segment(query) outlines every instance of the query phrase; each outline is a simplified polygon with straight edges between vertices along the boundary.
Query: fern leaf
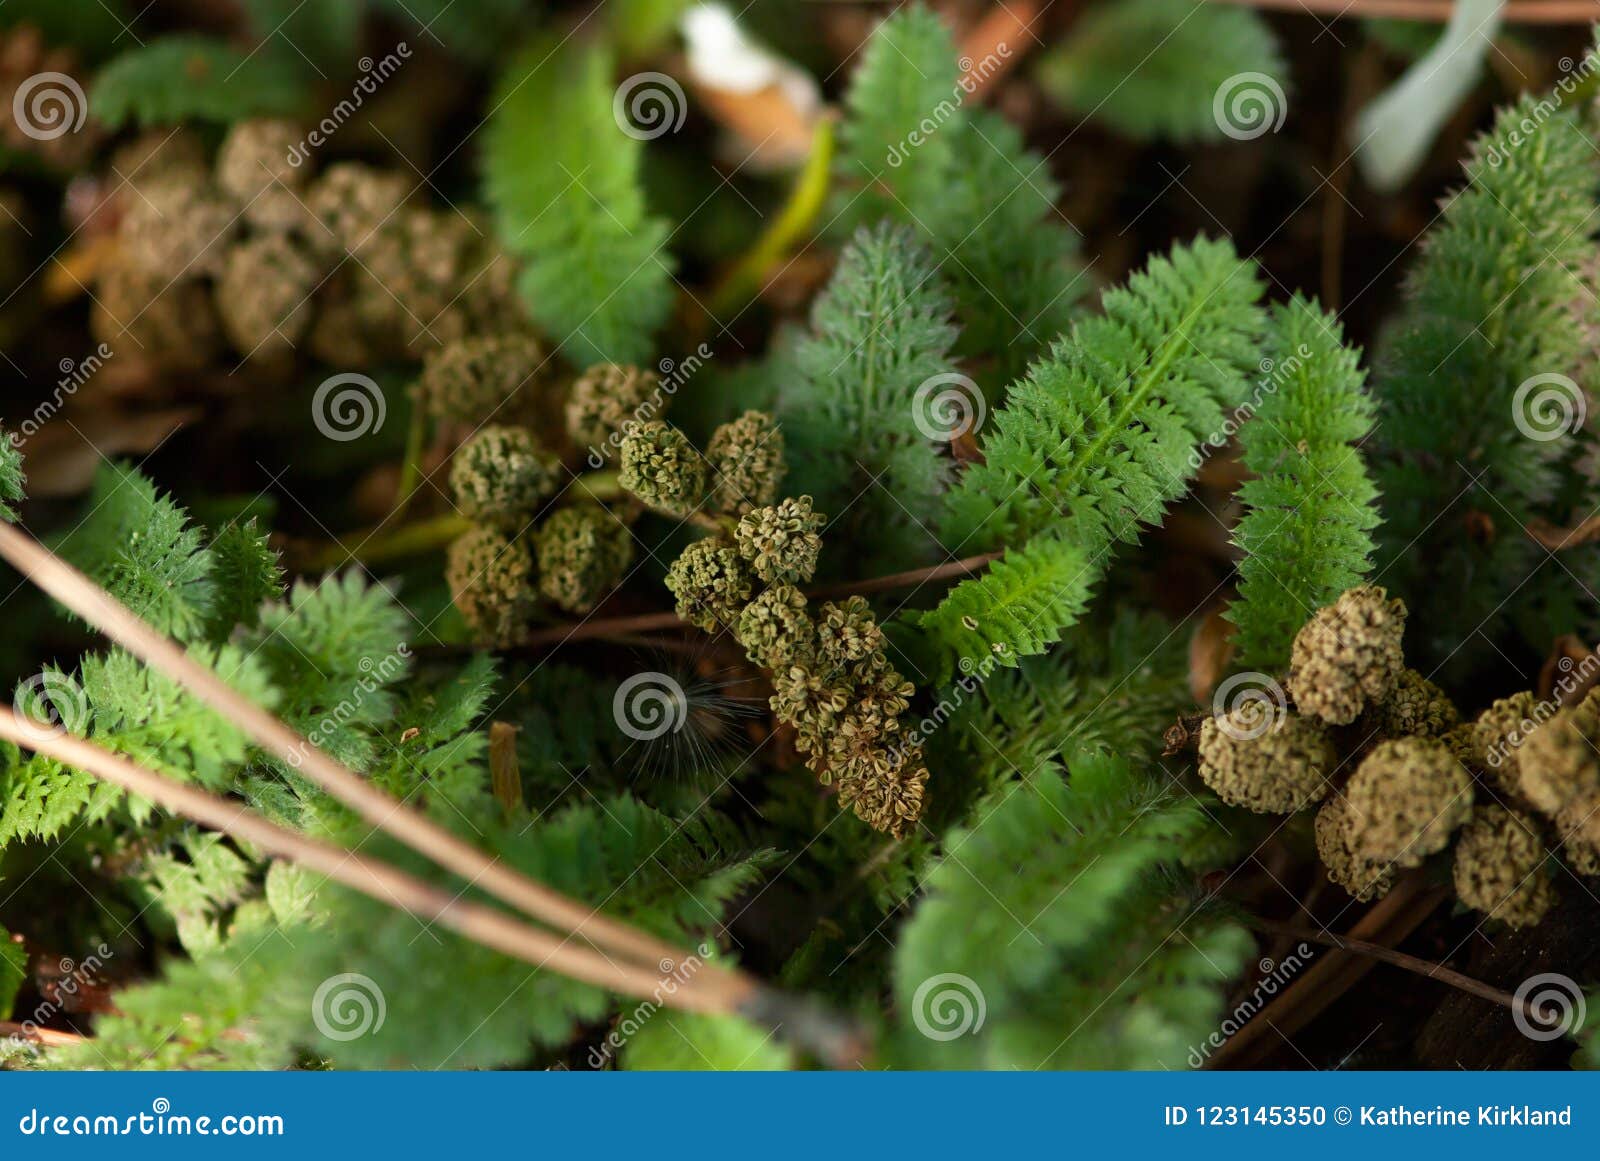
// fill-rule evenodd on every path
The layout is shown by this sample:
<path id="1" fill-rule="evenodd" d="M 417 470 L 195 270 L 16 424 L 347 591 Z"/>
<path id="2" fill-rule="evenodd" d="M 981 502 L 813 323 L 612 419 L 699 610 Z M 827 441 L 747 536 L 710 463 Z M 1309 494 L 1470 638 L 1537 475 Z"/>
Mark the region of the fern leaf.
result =
<path id="1" fill-rule="evenodd" d="M 963 674 L 994 663 L 1014 667 L 1020 658 L 1040 653 L 1060 639 L 1061 630 L 1075 622 L 1087 604 L 1091 584 L 1099 573 L 1096 565 L 1079 546 L 1049 535 L 1040 535 L 992 564 L 984 574 L 958 584 L 935 609 L 920 616 L 919 624 L 936 638 L 947 654 L 958 658 Z M 948 680 L 948 668 L 938 680 Z"/>
<path id="2" fill-rule="evenodd" d="M 775 1038 L 773 1032 L 736 1015 L 706 1014 L 669 1009 L 651 1010 L 643 1021 L 625 1007 L 615 1034 L 625 1037 L 620 1062 L 631 1071 L 781 1071 L 795 1067 L 794 1052 Z M 602 1050 L 596 1049 L 587 1062 L 594 1063 Z"/>
<path id="3" fill-rule="evenodd" d="M 941 272 L 954 290 L 964 331 L 961 352 L 994 360 L 1003 375 L 1012 375 L 1059 333 L 1083 287 L 1076 234 L 1053 208 L 1059 192 L 1042 159 L 1024 149 L 1016 131 L 995 114 L 966 107 L 971 82 L 962 78 L 952 35 L 930 11 L 915 5 L 896 12 L 878 27 L 865 49 L 847 97 L 849 115 L 843 129 L 838 171 L 842 185 L 840 221 L 855 226 L 887 217 L 915 228 L 932 246 Z"/>
<path id="4" fill-rule="evenodd" d="M 986 463 L 969 468 L 951 494 L 949 538 L 967 549 L 1014 542 L 1069 521 L 1073 538 L 1093 556 L 1120 540 L 1133 540 L 1140 524 L 1158 519 L 1165 504 L 1181 495 L 1192 472 L 1191 449 L 1221 429 L 1227 414 L 1244 399 L 1265 317 L 1256 304 L 1262 289 L 1250 263 L 1239 259 L 1229 242 L 1201 240 L 1154 259 L 1123 288 L 1105 293 L 1104 316 L 1085 320 L 1011 388 L 983 443 Z"/>
<path id="5" fill-rule="evenodd" d="M 786 441 L 794 467 L 788 485 L 792 491 L 813 495 L 819 510 L 835 515 L 844 536 L 871 549 L 850 567 L 882 570 L 927 556 L 938 547 L 929 529 L 948 479 L 950 460 L 916 425 L 920 388 L 951 368 L 949 352 L 956 333 L 949 320 L 950 305 L 927 251 L 905 230 L 886 226 L 859 232 L 844 252 L 830 284 L 813 308 L 810 333 L 794 351 L 799 381 L 786 386 L 780 404 Z"/>
<path id="6" fill-rule="evenodd" d="M 1281 79 L 1288 73 L 1274 36 L 1261 16 L 1250 9 L 1225 5 L 1193 5 L 1184 0 L 1108 0 L 1091 8 L 1073 27 L 1068 38 L 1040 62 L 1040 80 L 1048 92 L 1074 114 L 1099 121 L 1135 139 L 1163 137 L 1181 141 L 1221 139 L 1230 114 L 1223 102 L 1236 78 L 1246 73 L 1269 79 L 1279 91 L 1257 90 L 1265 100 L 1253 114 L 1274 118 L 1283 111 Z"/>
<path id="7" fill-rule="evenodd" d="M 244 524 L 228 523 L 215 537 L 210 546 L 212 565 L 210 575 L 216 594 L 208 619 L 207 636 L 213 640 L 225 639 L 237 625 L 253 627 L 259 619 L 262 603 L 280 598 L 283 591 L 282 571 L 276 553 L 251 520 Z"/>
<path id="8" fill-rule="evenodd" d="M 1373 405 L 1364 392 L 1358 352 L 1342 343 L 1339 322 L 1299 296 L 1273 311 L 1273 368 L 1239 436 L 1245 466 L 1256 475 L 1238 491 L 1247 509 L 1234 538 L 1245 555 L 1239 566 L 1239 597 L 1226 614 L 1236 625 L 1239 664 L 1271 672 L 1287 669 L 1293 637 L 1313 612 L 1359 582 L 1371 568 L 1372 531 L 1380 522 L 1374 503 L 1376 492 L 1358 447 L 1371 430 Z"/>
<path id="9" fill-rule="evenodd" d="M 299 111 L 305 94 L 305 74 L 298 57 L 290 50 L 268 44 L 250 53 L 215 38 L 195 35 L 170 35 L 125 51 L 100 70 L 91 87 L 90 102 L 95 118 L 110 127 L 174 124 L 192 120 L 228 123 L 252 117 L 286 115 Z"/>
<path id="10" fill-rule="evenodd" d="M 133 468 L 105 463 L 96 474 L 87 516 L 59 542 L 58 551 L 154 627 L 181 640 L 195 639 L 205 629 L 216 600 L 216 587 L 211 575 L 214 560 L 200 529 L 189 522 L 187 513 Z"/>
<path id="11" fill-rule="evenodd" d="M 1377 465 L 1386 518 L 1380 553 L 1381 574 L 1413 607 L 1408 639 L 1421 647 L 1423 658 L 1469 660 L 1468 638 L 1490 640 L 1504 622 L 1499 607 L 1512 590 L 1527 581 L 1534 549 L 1521 528 L 1557 490 L 1559 460 L 1578 437 L 1573 424 L 1546 433 L 1540 425 L 1583 406 L 1579 390 L 1555 381 L 1547 414 L 1533 376 L 1581 374 L 1586 344 L 1584 324 L 1568 304 L 1592 298 L 1578 274 L 1595 260 L 1590 221 L 1600 167 L 1586 133 L 1566 111 L 1544 118 L 1536 97 L 1529 96 L 1500 113 L 1492 129 L 1476 143 L 1466 169 L 1468 184 L 1447 203 L 1409 280 L 1407 307 L 1381 350 L 1373 382 L 1379 399 L 1383 454 Z M 1463 525 L 1473 511 L 1499 531 L 1493 536 L 1470 536 Z M 1448 583 L 1451 601 L 1424 600 Z"/>
<path id="12" fill-rule="evenodd" d="M 1175 1038 L 1143 1026 L 1144 993 L 1103 974 L 1108 953 L 1123 948 L 1131 969 L 1155 954 L 1194 921 L 1166 876 L 1213 826 L 1198 800 L 1170 792 L 1117 756 L 1075 755 L 1070 781 L 1044 770 L 1000 800 L 969 829 L 957 830 L 946 838 L 947 857 L 928 876 L 928 892 L 902 933 L 894 964 L 895 990 L 902 1020 L 938 1020 L 934 994 L 952 985 L 986 1008 L 986 1022 L 969 1035 L 943 1042 L 908 1034 L 902 1048 L 916 1063 L 937 1067 L 1043 1067 L 1055 1061 L 1054 1049 L 1109 1006 L 1128 1042 L 1121 1045 L 1122 1057 L 1171 1066 L 1184 1060 Z M 1198 971 L 1193 963 L 1174 968 L 1210 986 L 1205 995 L 1217 1007 L 1225 970 Z M 1250 942 L 1240 931 L 1229 938 L 1232 953 L 1219 961 L 1236 968 Z"/>
<path id="13" fill-rule="evenodd" d="M 648 213 L 638 175 L 643 146 L 620 129 L 613 112 L 612 58 L 603 47 L 540 41 L 519 55 L 501 77 L 485 144 L 485 192 L 496 216 L 501 244 L 525 263 L 519 285 L 532 319 L 564 346 L 567 357 L 580 367 L 599 362 L 645 362 L 672 306 L 671 260 L 665 250 L 666 224 Z"/>
<path id="14" fill-rule="evenodd" d="M 0 430 L 0 520 L 14 523 L 17 517 L 15 507 L 24 497 L 25 475 L 22 468 L 22 458 L 19 450 L 9 434 Z"/>

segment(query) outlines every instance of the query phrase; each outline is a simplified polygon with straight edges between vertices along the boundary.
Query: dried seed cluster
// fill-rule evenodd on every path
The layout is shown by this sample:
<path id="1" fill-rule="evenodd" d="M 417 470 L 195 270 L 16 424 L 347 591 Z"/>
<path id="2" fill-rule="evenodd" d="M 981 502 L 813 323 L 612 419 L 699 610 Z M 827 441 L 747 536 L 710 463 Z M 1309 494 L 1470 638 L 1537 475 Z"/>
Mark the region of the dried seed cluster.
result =
<path id="1" fill-rule="evenodd" d="M 1361 586 L 1315 614 L 1296 637 L 1290 680 L 1295 706 L 1252 700 L 1202 723 L 1199 742 L 1199 776 L 1224 802 L 1260 812 L 1290 813 L 1324 800 L 1313 822 L 1317 852 L 1331 880 L 1362 901 L 1388 892 L 1398 871 L 1418 866 L 1452 845 L 1456 891 L 1464 903 L 1509 926 L 1537 924 L 1553 903 L 1544 832 L 1533 807 L 1551 817 L 1573 868 L 1600 870 L 1600 821 L 1579 823 L 1579 817 L 1600 819 L 1600 694 L 1540 729 L 1541 710 L 1530 693 L 1497 701 L 1473 722 L 1465 722 L 1448 695 L 1403 660 L 1404 606 L 1374 586 Z M 1330 795 L 1343 769 L 1352 771 L 1342 787 Z"/>
<path id="2" fill-rule="evenodd" d="M 193 136 L 154 134 L 118 151 L 112 161 L 120 208 L 116 252 L 97 273 L 93 327 L 99 340 L 166 365 L 197 369 L 221 358 L 226 347 L 255 364 L 279 364 L 302 346 L 323 361 L 352 370 L 386 358 L 415 358 L 468 335 L 522 332 L 527 327 L 512 282 L 512 264 L 487 241 L 488 232 L 454 212 L 409 204 L 407 176 L 352 162 L 336 163 L 319 174 L 292 161 L 303 144 L 303 132 L 290 121 L 259 119 L 234 124 L 210 164 Z"/>
<path id="3" fill-rule="evenodd" d="M 899 719 L 915 690 L 887 658 L 883 634 L 863 597 L 811 607 L 798 586 L 811 578 L 817 565 L 823 520 L 807 495 L 756 505 L 755 499 L 773 500 L 784 471 L 782 446 L 768 416 L 751 412 L 717 430 L 703 458 L 681 434 L 659 422 L 636 426 L 622 441 L 623 484 L 650 506 L 679 515 L 685 497 L 698 493 L 720 517 L 715 534 L 690 544 L 669 569 L 666 583 L 675 596 L 680 617 L 710 632 L 729 631 L 744 647 L 752 662 L 770 671 L 775 691 L 770 703 L 777 717 L 795 728 L 797 748 L 825 784 L 837 786 L 840 801 L 876 829 L 902 836 L 922 814 L 927 776 L 920 745 L 906 736 Z"/>

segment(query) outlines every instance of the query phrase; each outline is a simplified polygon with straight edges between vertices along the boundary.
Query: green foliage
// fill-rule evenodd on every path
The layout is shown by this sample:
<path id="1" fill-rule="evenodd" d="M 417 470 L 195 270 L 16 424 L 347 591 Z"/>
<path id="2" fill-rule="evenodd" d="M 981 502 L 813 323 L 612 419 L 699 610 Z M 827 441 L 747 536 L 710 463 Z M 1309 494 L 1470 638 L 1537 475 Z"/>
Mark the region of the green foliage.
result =
<path id="1" fill-rule="evenodd" d="M 1039 651 L 1076 617 L 1087 589 L 1101 574 L 1114 542 L 1135 539 L 1140 525 L 1160 519 L 1164 505 L 1181 496 L 1198 465 L 1197 445 L 1217 438 L 1230 414 L 1244 400 L 1265 316 L 1255 303 L 1262 289 L 1249 263 L 1238 258 L 1230 243 L 1201 240 L 1153 260 L 1124 287 L 1103 295 L 1104 316 L 1084 320 L 1020 381 L 1012 385 L 982 444 L 986 462 L 969 467 L 949 496 L 946 541 L 963 551 L 1009 544 L 1008 565 L 997 578 L 979 577 L 960 583 L 924 621 L 957 650 L 972 648 L 976 636 L 1019 653 Z M 1004 602 L 1022 600 L 1020 611 L 1007 610 Z"/>
<path id="2" fill-rule="evenodd" d="M 211 544 L 211 579 L 215 587 L 215 598 L 207 621 L 206 634 L 213 639 L 224 637 L 237 625 L 253 627 L 258 621 L 263 603 L 281 597 L 283 590 L 282 571 L 275 553 L 252 519 L 243 524 L 229 523 L 219 531 Z"/>
<path id="3" fill-rule="evenodd" d="M 94 80 L 90 93 L 91 110 L 99 121 L 112 128 L 169 124 L 192 120 L 226 123 L 257 116 L 288 115 L 300 110 L 305 94 L 303 65 L 291 49 L 270 44 L 251 52 L 218 39 L 197 35 L 170 35 L 124 51 L 102 69 Z"/>
<path id="4" fill-rule="evenodd" d="M 328 72 L 348 70 L 359 57 L 359 36 L 367 0 L 242 0 L 242 6 L 248 15 L 253 34 L 265 42 L 279 36 Z M 436 32 L 442 39 L 444 31 Z"/>
<path id="5" fill-rule="evenodd" d="M 1123 287 L 1103 295 L 1103 316 L 1084 320 L 1007 393 L 1005 408 L 996 413 L 982 445 L 986 462 L 969 468 L 950 495 L 948 537 L 965 550 L 1015 544 L 1046 530 L 1065 534 L 1096 559 L 1116 542 L 1133 540 L 1141 524 L 1159 519 L 1164 505 L 1181 495 L 1192 472 L 1191 451 L 1223 428 L 1226 417 L 1246 396 L 1265 317 L 1256 303 L 1262 289 L 1251 264 L 1237 256 L 1230 242 L 1200 240 L 1153 259 Z"/>
<path id="6" fill-rule="evenodd" d="M 1406 307 L 1381 348 L 1374 380 L 1383 453 L 1377 464 L 1385 522 L 1380 548 L 1380 576 L 1412 605 L 1407 640 L 1423 660 L 1465 662 L 1494 639 L 1505 598 L 1528 579 L 1535 548 L 1521 529 L 1558 490 L 1562 460 L 1575 438 L 1562 434 L 1561 415 L 1583 405 L 1559 379 L 1533 383 L 1534 377 L 1577 374 L 1588 345 L 1585 325 L 1571 304 L 1593 302 L 1579 272 L 1589 268 L 1596 252 L 1590 233 L 1598 167 L 1591 140 L 1567 112 L 1541 117 L 1531 95 L 1501 113 L 1466 165 L 1468 183 L 1447 203 L 1409 279 Z M 1468 524 L 1474 512 L 1497 529 L 1494 536 L 1471 535 Z M 1542 649 L 1569 625 L 1549 626 L 1535 645 Z M 1449 590 L 1450 600 L 1429 599 Z"/>
<path id="7" fill-rule="evenodd" d="M 183 641 L 196 638 L 207 624 L 216 600 L 216 586 L 211 576 L 213 560 L 201 528 L 190 523 L 187 514 L 134 468 L 105 463 L 98 470 L 88 502 L 88 513 L 59 543 L 56 550 L 152 626 Z"/>
<path id="8" fill-rule="evenodd" d="M 22 467 L 22 458 L 20 452 L 8 434 L 0 430 L 0 520 L 15 522 L 16 516 L 15 505 L 24 498 L 25 476 Z"/>
<path id="9" fill-rule="evenodd" d="M 963 673 L 992 664 L 1015 666 L 1020 658 L 1045 651 L 1060 638 L 1061 630 L 1075 622 L 1087 604 L 1090 588 L 1099 571 L 1088 555 L 1076 544 L 1047 534 L 1038 536 L 993 563 L 983 574 L 959 585 L 935 609 L 920 616 L 919 624 L 937 638 L 945 653 L 956 658 Z M 948 668 L 938 676 L 948 679 Z"/>
<path id="10" fill-rule="evenodd" d="M 1371 567 L 1372 531 L 1379 523 L 1375 491 L 1359 448 L 1371 430 L 1373 405 L 1364 392 L 1358 352 L 1343 343 L 1339 322 L 1299 296 L 1273 311 L 1272 362 L 1239 436 L 1245 466 L 1255 475 L 1237 493 L 1248 510 L 1235 531 L 1235 541 L 1246 555 L 1239 565 L 1239 597 L 1226 614 L 1237 626 L 1238 664 L 1269 672 L 1286 671 L 1294 636 L 1312 613 L 1360 582 Z"/>
<path id="11" fill-rule="evenodd" d="M 655 335 L 673 307 L 671 258 L 665 251 L 667 224 L 649 215 L 638 179 L 643 145 L 623 132 L 613 116 L 613 62 L 606 48 L 539 41 L 520 53 L 500 78 L 485 141 L 485 196 L 495 212 L 501 245 L 524 262 L 519 285 L 530 315 L 544 331 L 562 343 L 568 360 L 580 367 L 600 362 L 633 363 L 649 361 Z"/>
<path id="12" fill-rule="evenodd" d="M 448 52 L 471 60 L 486 61 L 501 55 L 506 45 L 514 42 L 518 29 L 532 5 L 526 0 L 473 0 L 471 4 L 440 0 L 378 0 L 378 4 L 396 17 L 425 31 L 418 31 L 417 37 Z"/>
<path id="13" fill-rule="evenodd" d="M 1014 374 L 1064 327 L 1069 311 L 1083 289 L 1076 233 L 1053 209 L 1059 193 L 1043 159 L 1024 149 L 1017 130 L 990 111 L 967 107 L 970 82 L 962 80 L 952 35 L 930 11 L 917 5 L 897 11 L 879 26 L 864 51 L 846 99 L 849 114 L 843 128 L 838 170 L 843 187 L 838 220 L 847 225 L 872 224 L 884 216 L 917 229 L 932 246 L 940 270 L 953 289 L 963 330 L 961 351 L 994 360 L 1001 374 Z"/>
<path id="14" fill-rule="evenodd" d="M 957 334 L 950 321 L 950 305 L 929 255 L 907 229 L 885 226 L 860 231 L 846 248 L 831 281 L 812 309 L 811 330 L 794 351 L 796 377 L 784 384 L 780 412 L 792 469 L 786 488 L 792 493 L 813 495 L 817 509 L 834 517 L 840 533 L 867 548 L 851 568 L 883 571 L 929 555 L 937 546 L 929 530 L 949 475 L 950 459 L 916 425 L 924 384 L 951 369 L 950 348 Z"/>
<path id="15" fill-rule="evenodd" d="M 14 941 L 4 927 L 0 927 L 0 1019 L 10 1019 L 18 993 L 27 978 L 27 956 L 20 943 Z"/>
<path id="16" fill-rule="evenodd" d="M 1040 78 L 1046 89 L 1069 110 L 1137 139 L 1164 137 L 1181 141 L 1221 139 L 1225 123 L 1251 129 L 1264 114 L 1270 124 L 1282 107 L 1264 86 L 1233 88 L 1240 74 L 1262 74 L 1281 87 L 1287 71 L 1273 34 L 1261 16 L 1248 8 L 1225 5 L 1193 5 L 1184 0 L 1102 0 L 1075 23 L 1068 38 L 1040 62 Z M 1258 107 L 1238 110 L 1256 119 L 1231 122 L 1225 112 L 1220 122 L 1215 102 L 1249 92 L 1264 99 Z"/>
<path id="17" fill-rule="evenodd" d="M 70 47 L 90 62 L 98 61 L 116 50 L 123 40 L 128 13 L 120 0 L 108 0 L 104 3 L 86 6 L 61 4 L 60 0 L 10 0 L 0 8 L 0 29 L 27 26 L 38 29 L 47 44 L 57 47 Z"/>
<path id="18" fill-rule="evenodd" d="M 649 1018 L 625 1044 L 621 1056 L 622 1065 L 632 1071 L 779 1071 L 794 1067 L 793 1052 L 774 1038 L 773 1033 L 738 1016 L 693 1013 L 664 1008 Z"/>
<path id="19" fill-rule="evenodd" d="M 928 892 L 900 936 L 895 958 L 895 991 L 906 1063 L 936 1067 L 1181 1067 L 1189 1047 L 1213 1025 L 1223 999 L 1221 987 L 1242 965 L 1254 944 L 1243 929 L 1218 922 L 1182 898 L 1169 876 L 1214 826 L 1197 799 L 1172 794 L 1161 779 L 1137 772 L 1126 760 L 1108 755 L 1082 755 L 1072 759 L 1070 780 L 1043 770 L 998 801 L 971 826 L 946 837 L 947 856 L 928 877 Z M 956 1039 L 936 1040 L 917 1035 L 908 1024 L 941 1026 L 940 992 L 963 993 L 987 1011 L 982 1027 Z"/>

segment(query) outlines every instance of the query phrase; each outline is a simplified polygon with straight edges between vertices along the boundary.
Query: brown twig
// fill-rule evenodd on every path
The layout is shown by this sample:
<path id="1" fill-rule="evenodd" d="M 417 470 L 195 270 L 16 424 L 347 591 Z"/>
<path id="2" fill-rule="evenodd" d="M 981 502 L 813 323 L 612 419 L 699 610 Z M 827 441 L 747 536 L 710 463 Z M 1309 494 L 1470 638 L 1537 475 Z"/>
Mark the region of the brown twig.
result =
<path id="1" fill-rule="evenodd" d="M 1449 20 L 1455 0 L 1211 0 L 1215 3 L 1229 3 L 1264 9 L 1333 17 L 1405 19 L 1443 23 Z M 1591 0 L 1512 0 L 1503 8 L 1503 20 L 1509 24 L 1590 24 L 1600 17 L 1600 8 Z"/>
<path id="2" fill-rule="evenodd" d="M 66 1046 L 84 1042 L 87 1038 L 80 1034 L 39 1027 L 31 1028 L 19 1023 L 0 1020 L 0 1038 L 9 1038 L 30 1041 L 45 1047 Z"/>
<path id="3" fill-rule="evenodd" d="M 1535 517 L 1526 524 L 1527 535 L 1541 546 L 1551 552 L 1577 547 L 1600 539 L 1600 515 L 1590 517 L 1570 528 L 1563 528 L 1541 517 Z"/>
<path id="4" fill-rule="evenodd" d="M 21 573 L 116 642 L 226 716 L 255 741 L 377 827 L 448 870 L 530 916 L 585 939 L 599 949 L 645 964 L 668 958 L 680 963 L 687 953 L 643 931 L 611 919 L 502 863 L 400 802 L 326 754 L 273 715 L 248 700 L 125 607 L 104 590 L 13 525 L 0 523 L 0 553 Z M 745 995 L 755 987 L 753 980 L 719 965 L 709 965 L 696 977 Z"/>
<path id="5" fill-rule="evenodd" d="M 298 863 L 364 894 L 509 955 L 610 990 L 641 997 L 659 993 L 684 957 L 679 955 L 647 967 L 569 942 L 569 938 L 535 927 L 500 910 L 463 899 L 460 892 L 442 889 L 377 859 L 317 840 L 269 821 L 243 805 L 174 780 L 73 735 L 50 731 L 0 706 L 0 737 L 89 773 L 198 824 L 252 844 L 268 854 Z M 733 1011 L 744 997 L 719 986 L 679 988 L 672 998 L 693 1011 Z"/>
<path id="6" fill-rule="evenodd" d="M 1364 956 L 1440 982 L 1514 1011 L 1520 1009 L 1531 1019 L 1540 1020 L 1531 1005 L 1518 1002 L 1515 996 L 1438 963 L 1426 960 L 1371 941 L 1321 932 L 1271 920 L 1252 917 L 1245 921 L 1247 925 L 1263 932 L 1312 943 Z"/>
<path id="7" fill-rule="evenodd" d="M 683 623 L 674 611 L 605 618 L 594 618 L 586 621 L 537 629 L 522 638 L 510 651 L 564 644 L 570 641 L 662 630 L 683 627 Z M 911 570 L 864 580 L 808 587 L 805 591 L 807 596 L 824 599 L 845 595 L 862 595 L 971 575 L 998 557 L 1000 553 L 990 552 L 932 567 Z"/>
<path id="8" fill-rule="evenodd" d="M 1243 1026 L 1207 1062 L 1206 1068 L 1243 1067 L 1260 1061 L 1278 1042 L 1268 1038 L 1272 1031 L 1285 1038 L 1301 1029 L 1364 977 L 1376 961 L 1356 958 L 1348 951 L 1334 951 L 1315 962 Z M 1400 880 L 1389 894 L 1366 912 L 1351 929 L 1348 938 L 1370 940 L 1381 935 L 1396 943 L 1410 934 L 1443 901 L 1443 891 L 1429 887 L 1419 875 L 1410 875 Z"/>

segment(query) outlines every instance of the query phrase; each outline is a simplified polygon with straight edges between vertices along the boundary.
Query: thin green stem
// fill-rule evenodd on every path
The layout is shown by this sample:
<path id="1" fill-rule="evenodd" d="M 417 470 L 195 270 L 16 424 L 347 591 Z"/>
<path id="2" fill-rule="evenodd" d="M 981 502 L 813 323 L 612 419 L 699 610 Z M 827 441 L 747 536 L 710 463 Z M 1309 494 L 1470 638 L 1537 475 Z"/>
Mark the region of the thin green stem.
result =
<path id="1" fill-rule="evenodd" d="M 390 519 L 397 519 L 403 515 L 421 482 L 422 475 L 421 464 L 426 437 L 427 421 L 424 407 L 413 403 L 409 420 L 405 448 L 394 508 Z"/>

